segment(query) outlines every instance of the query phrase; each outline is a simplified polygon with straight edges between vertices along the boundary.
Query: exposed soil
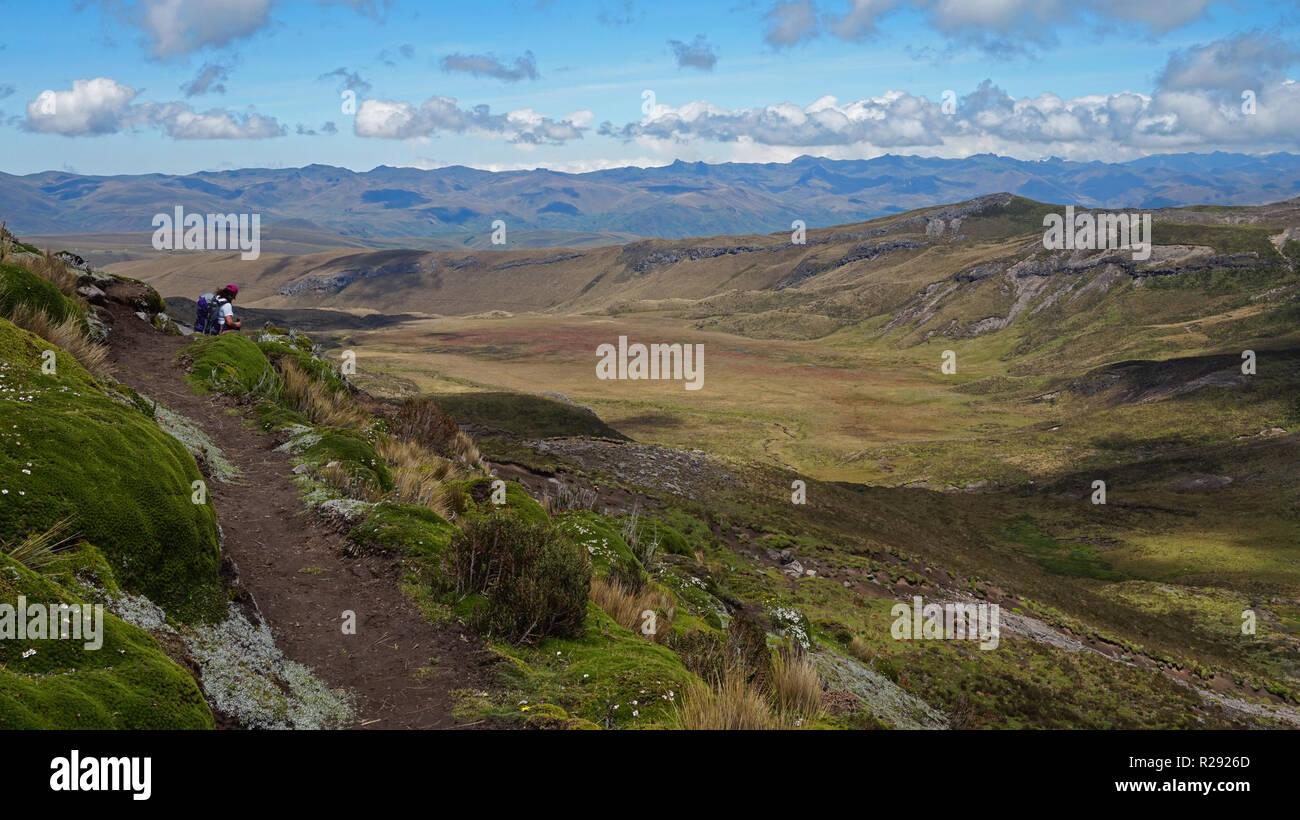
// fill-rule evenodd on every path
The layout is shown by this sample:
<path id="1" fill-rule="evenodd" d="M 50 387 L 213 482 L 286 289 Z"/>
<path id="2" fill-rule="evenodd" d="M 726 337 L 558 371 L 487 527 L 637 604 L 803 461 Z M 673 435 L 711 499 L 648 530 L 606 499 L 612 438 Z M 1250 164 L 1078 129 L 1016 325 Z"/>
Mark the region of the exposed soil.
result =
<path id="1" fill-rule="evenodd" d="M 303 505 L 292 479 L 290 455 L 275 450 L 276 441 L 245 420 L 247 409 L 220 395 L 193 395 L 175 358 L 188 339 L 158 332 L 134 314 L 127 286 L 117 285 L 106 312 L 117 379 L 199 424 L 241 474 L 234 483 L 207 482 L 224 535 L 224 554 L 237 565 L 240 581 L 255 600 L 286 658 L 308 665 L 327 684 L 352 691 L 357 698 L 357 727 L 392 729 L 415 728 L 455 728 L 461 725 L 451 715 L 453 689 L 484 687 L 491 659 L 474 633 L 453 626 L 432 626 L 397 586 L 401 571 L 395 556 L 366 553 L 348 555 L 346 537 L 325 524 Z M 347 609 L 356 613 L 356 634 L 342 634 L 343 614 Z"/>

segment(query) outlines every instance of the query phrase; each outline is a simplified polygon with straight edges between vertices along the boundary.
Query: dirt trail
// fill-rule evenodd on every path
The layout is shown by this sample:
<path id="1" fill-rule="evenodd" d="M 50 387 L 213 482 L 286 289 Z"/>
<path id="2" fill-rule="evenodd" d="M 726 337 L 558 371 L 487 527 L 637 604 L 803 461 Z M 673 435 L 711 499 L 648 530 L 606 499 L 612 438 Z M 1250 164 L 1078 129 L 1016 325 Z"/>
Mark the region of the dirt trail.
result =
<path id="1" fill-rule="evenodd" d="M 351 690 L 357 698 L 358 728 L 453 728 L 451 690 L 482 687 L 488 658 L 475 634 L 452 626 L 433 627 L 396 586 L 401 573 L 394 558 L 380 555 L 347 556 L 345 536 L 324 525 L 302 503 L 292 480 L 290 455 L 275 450 L 276 441 L 245 421 L 244 409 L 223 395 L 197 396 L 190 391 L 173 357 L 190 340 L 157 332 L 133 313 L 127 292 L 110 294 L 111 347 L 118 380 L 199 424 L 241 474 L 234 483 L 208 482 L 225 538 L 225 554 L 237 564 L 241 582 L 253 596 L 285 656 L 311 667 L 326 684 Z M 356 635 L 342 633 L 342 612 L 356 612 Z"/>

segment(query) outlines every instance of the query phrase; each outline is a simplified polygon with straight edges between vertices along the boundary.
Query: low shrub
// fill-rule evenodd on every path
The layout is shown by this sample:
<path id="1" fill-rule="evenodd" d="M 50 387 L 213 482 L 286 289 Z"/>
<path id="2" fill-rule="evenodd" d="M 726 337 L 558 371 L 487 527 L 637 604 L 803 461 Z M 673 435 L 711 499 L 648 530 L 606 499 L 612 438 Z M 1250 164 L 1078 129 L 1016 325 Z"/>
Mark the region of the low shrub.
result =
<path id="1" fill-rule="evenodd" d="M 486 604 L 474 607 L 469 618 L 481 632 L 517 643 L 531 643 L 548 636 L 571 637 L 579 635 L 586 610 L 592 575 L 590 560 L 576 545 L 549 524 L 525 521 L 511 515 L 496 513 L 471 519 L 452 541 L 450 557 L 457 593 L 463 599 L 480 595 Z"/>

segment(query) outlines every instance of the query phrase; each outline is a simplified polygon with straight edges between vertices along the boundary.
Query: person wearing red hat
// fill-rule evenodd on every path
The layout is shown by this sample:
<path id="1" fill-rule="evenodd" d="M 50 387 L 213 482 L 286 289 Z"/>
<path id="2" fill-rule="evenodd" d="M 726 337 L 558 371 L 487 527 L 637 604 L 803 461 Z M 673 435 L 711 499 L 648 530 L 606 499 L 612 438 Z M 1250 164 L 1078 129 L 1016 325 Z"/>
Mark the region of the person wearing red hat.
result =
<path id="1" fill-rule="evenodd" d="M 219 332 L 238 331 L 241 327 L 241 322 L 234 316 L 232 304 L 238 293 L 238 286 L 234 284 L 229 284 L 217 292 Z"/>

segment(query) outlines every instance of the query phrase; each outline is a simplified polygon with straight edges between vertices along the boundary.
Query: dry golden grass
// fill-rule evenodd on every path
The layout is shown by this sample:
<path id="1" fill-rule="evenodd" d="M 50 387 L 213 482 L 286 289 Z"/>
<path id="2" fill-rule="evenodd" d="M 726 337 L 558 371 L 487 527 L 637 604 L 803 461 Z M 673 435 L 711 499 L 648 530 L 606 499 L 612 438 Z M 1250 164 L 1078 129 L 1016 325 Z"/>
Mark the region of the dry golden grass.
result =
<path id="1" fill-rule="evenodd" d="M 343 427 L 364 428 L 369 424 L 370 417 L 345 390 L 333 391 L 321 382 L 313 379 L 292 361 L 288 359 L 281 359 L 277 365 L 284 382 L 283 400 L 290 408 L 305 415 L 312 423 Z"/>
<path id="2" fill-rule="evenodd" d="M 783 650 L 774 654 L 773 666 L 768 695 L 774 709 L 786 719 L 799 727 L 816 719 L 822 710 L 823 696 L 823 685 L 815 665 L 806 653 Z"/>
<path id="3" fill-rule="evenodd" d="M 712 686 L 693 681 L 683 693 L 682 700 L 674 709 L 673 720 L 675 728 L 687 730 L 766 730 L 791 728 L 789 724 L 773 713 L 760 692 L 747 683 L 743 675 L 731 671 L 718 683 Z"/>
<path id="4" fill-rule="evenodd" d="M 54 284 L 64 296 L 81 302 L 80 298 L 76 291 L 78 279 L 77 275 L 60 259 L 47 250 L 42 256 L 23 255 L 15 256 L 7 261 L 22 267 Z"/>
<path id="5" fill-rule="evenodd" d="M 473 439 L 462 431 L 457 430 L 452 442 L 452 450 L 458 461 L 470 469 L 484 472 L 488 472 L 488 465 L 481 455 Z"/>
<path id="6" fill-rule="evenodd" d="M 7 318 L 16 325 L 35 334 L 72 355 L 95 378 L 101 381 L 112 374 L 112 367 L 108 359 L 110 349 L 92 341 L 86 336 L 81 324 L 73 315 L 61 321 L 56 321 L 43 311 L 20 303 L 11 309 Z"/>
<path id="7" fill-rule="evenodd" d="M 650 610 L 655 613 L 654 632 L 646 637 L 655 642 L 662 642 L 668 637 L 675 609 L 672 596 L 663 590 L 649 585 L 639 594 L 631 592 L 618 582 L 605 577 L 592 576 L 590 598 L 604 611 L 623 627 L 643 635 L 642 626 L 646 621 L 642 614 Z"/>
<path id="8" fill-rule="evenodd" d="M 447 519 L 452 511 L 452 505 L 445 486 L 447 482 L 457 480 L 464 477 L 463 471 L 453 462 L 436 454 L 419 443 L 386 435 L 377 442 L 375 449 L 388 466 L 394 486 L 388 497 L 394 500 L 425 506 Z"/>
<path id="9" fill-rule="evenodd" d="M 338 491 L 346 497 L 375 502 L 381 499 L 382 495 L 372 481 L 362 480 L 340 464 L 332 462 L 322 467 L 317 473 L 317 478 L 324 484 Z"/>

